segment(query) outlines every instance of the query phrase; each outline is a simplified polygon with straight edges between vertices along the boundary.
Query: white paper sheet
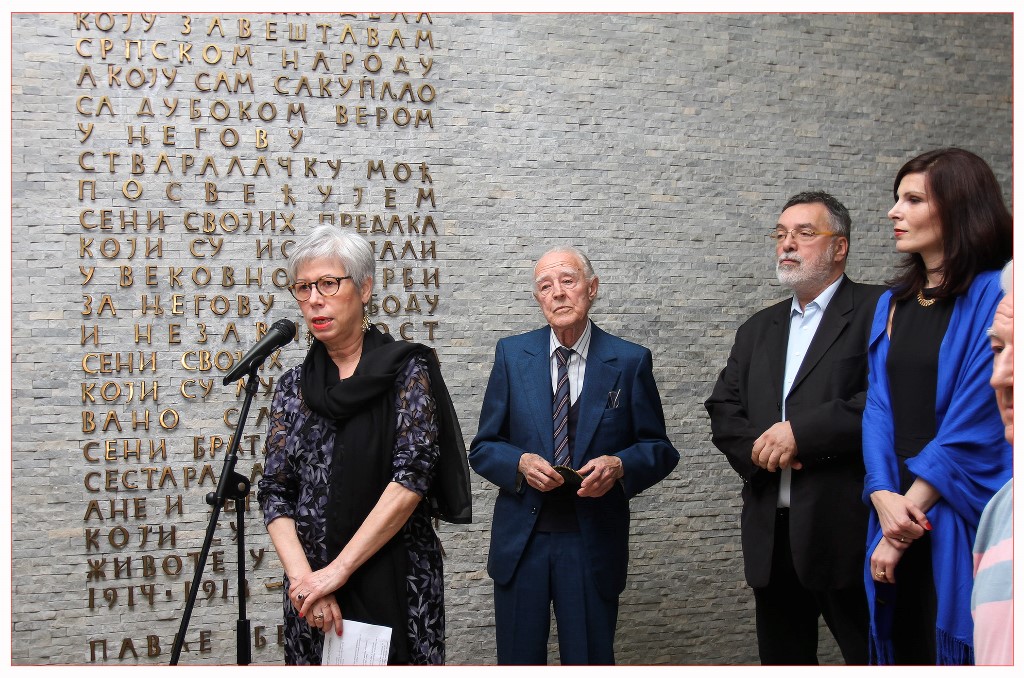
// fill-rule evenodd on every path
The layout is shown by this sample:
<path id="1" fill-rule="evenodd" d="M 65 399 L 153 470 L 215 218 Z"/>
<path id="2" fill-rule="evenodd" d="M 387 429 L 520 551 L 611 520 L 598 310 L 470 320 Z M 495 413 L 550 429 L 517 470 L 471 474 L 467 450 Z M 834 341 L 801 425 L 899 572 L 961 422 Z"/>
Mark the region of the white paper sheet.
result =
<path id="1" fill-rule="evenodd" d="M 351 620 L 343 620 L 343 634 L 339 638 L 333 628 L 326 632 L 322 658 L 322 665 L 386 665 L 390 646 L 391 631 L 389 627 L 368 624 Z"/>

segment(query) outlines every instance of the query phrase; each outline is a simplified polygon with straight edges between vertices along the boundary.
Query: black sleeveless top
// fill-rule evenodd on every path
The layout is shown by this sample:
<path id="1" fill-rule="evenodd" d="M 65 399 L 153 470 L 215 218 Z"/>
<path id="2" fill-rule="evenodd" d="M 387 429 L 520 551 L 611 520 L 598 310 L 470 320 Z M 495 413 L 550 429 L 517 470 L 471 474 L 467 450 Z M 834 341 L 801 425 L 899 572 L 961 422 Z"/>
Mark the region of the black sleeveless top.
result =
<path id="1" fill-rule="evenodd" d="M 890 347 L 886 364 L 894 422 L 895 453 L 900 457 L 901 491 L 905 492 L 915 478 L 905 469 L 904 460 L 916 456 L 925 445 L 936 436 L 937 426 L 935 415 L 939 350 L 950 320 L 955 302 L 955 298 L 937 299 L 928 307 L 923 306 L 914 297 L 896 302 L 890 337 Z M 930 290 L 925 289 L 924 296 L 929 299 Z"/>

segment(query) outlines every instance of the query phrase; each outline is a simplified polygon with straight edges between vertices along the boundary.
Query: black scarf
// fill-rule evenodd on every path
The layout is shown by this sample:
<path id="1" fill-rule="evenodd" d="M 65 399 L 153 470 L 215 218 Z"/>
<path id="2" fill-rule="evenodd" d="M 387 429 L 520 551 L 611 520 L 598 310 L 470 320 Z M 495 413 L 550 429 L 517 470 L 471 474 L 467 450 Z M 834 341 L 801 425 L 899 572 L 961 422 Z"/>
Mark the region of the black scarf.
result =
<path id="1" fill-rule="evenodd" d="M 314 341 L 303 364 L 301 386 L 304 400 L 313 411 L 336 422 L 337 430 L 326 513 L 326 546 L 329 561 L 337 557 L 376 504 L 391 478 L 396 422 L 394 402 L 396 381 L 410 359 L 421 354 L 427 359 L 432 394 L 437 404 L 440 456 L 429 496 L 430 514 L 452 522 L 469 522 L 471 510 L 468 470 L 462 434 L 433 350 L 420 344 L 396 341 L 373 326 L 364 336 L 361 358 L 351 377 L 339 381 L 336 367 L 321 342 Z M 406 575 L 408 556 L 401 531 L 359 568 L 336 594 L 343 617 L 393 628 L 389 664 L 408 664 Z"/>

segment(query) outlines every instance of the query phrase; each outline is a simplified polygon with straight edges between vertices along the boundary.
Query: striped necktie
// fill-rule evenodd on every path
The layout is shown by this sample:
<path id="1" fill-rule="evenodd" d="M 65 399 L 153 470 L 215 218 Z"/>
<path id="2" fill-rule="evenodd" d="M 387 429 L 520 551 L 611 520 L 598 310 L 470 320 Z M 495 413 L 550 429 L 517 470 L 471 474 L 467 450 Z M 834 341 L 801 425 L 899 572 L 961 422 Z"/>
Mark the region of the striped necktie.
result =
<path id="1" fill-rule="evenodd" d="M 573 350 L 561 346 L 556 348 L 557 372 L 557 383 L 553 400 L 554 459 L 555 465 L 567 465 L 569 461 L 568 426 L 568 417 L 570 406 L 570 396 L 567 365 Z"/>

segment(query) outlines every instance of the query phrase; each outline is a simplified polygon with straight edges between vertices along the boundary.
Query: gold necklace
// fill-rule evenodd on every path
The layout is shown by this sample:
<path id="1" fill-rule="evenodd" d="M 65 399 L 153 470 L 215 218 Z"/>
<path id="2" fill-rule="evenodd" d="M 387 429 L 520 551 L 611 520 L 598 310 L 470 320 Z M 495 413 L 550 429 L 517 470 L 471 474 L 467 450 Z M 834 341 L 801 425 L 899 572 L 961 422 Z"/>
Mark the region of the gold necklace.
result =
<path id="1" fill-rule="evenodd" d="M 936 299 L 926 299 L 920 289 L 917 293 L 916 298 L 919 305 L 923 307 L 930 307 L 935 303 Z"/>

